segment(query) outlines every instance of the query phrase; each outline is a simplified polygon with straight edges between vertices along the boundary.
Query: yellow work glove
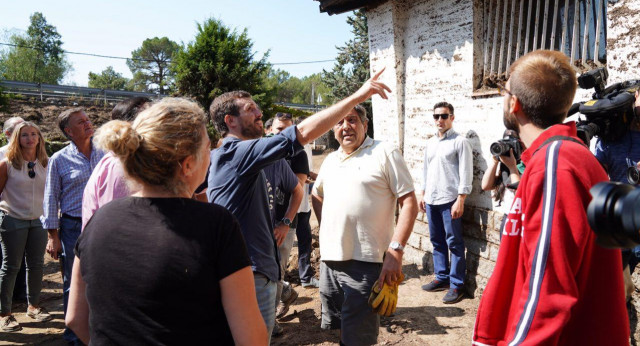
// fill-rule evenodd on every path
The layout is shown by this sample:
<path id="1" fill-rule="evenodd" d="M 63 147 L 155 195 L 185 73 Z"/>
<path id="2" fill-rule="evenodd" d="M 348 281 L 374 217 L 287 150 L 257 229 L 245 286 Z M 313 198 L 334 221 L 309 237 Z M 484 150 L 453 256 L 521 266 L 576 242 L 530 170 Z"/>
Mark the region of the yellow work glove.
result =
<path id="1" fill-rule="evenodd" d="M 380 290 L 377 280 L 373 287 L 368 302 L 373 309 L 373 311 L 383 316 L 389 317 L 395 312 L 398 298 L 398 285 L 405 279 L 402 274 L 399 280 L 390 285 L 385 282 Z"/>

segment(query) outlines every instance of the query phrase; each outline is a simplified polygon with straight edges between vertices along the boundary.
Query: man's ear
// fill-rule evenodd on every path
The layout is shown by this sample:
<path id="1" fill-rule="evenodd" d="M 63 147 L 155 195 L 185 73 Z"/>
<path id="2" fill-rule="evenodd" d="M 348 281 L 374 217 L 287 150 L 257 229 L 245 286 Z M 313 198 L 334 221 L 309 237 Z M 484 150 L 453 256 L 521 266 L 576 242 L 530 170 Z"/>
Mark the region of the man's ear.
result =
<path id="1" fill-rule="evenodd" d="M 233 116 L 229 114 L 228 114 L 224 116 L 224 121 L 228 128 L 231 129 L 232 127 L 231 125 L 235 125 L 235 122 L 237 117 Z M 232 126 L 234 127 L 236 126 Z"/>
<path id="2" fill-rule="evenodd" d="M 522 110 L 522 105 L 516 95 L 510 95 L 509 102 L 509 111 L 510 113 L 515 114 L 518 112 Z"/>
<path id="3" fill-rule="evenodd" d="M 69 127 L 66 127 L 65 126 L 64 131 L 68 138 L 72 138 L 71 129 Z"/>
<path id="4" fill-rule="evenodd" d="M 455 118 L 455 115 L 453 114 L 450 115 L 451 120 L 452 122 Z"/>

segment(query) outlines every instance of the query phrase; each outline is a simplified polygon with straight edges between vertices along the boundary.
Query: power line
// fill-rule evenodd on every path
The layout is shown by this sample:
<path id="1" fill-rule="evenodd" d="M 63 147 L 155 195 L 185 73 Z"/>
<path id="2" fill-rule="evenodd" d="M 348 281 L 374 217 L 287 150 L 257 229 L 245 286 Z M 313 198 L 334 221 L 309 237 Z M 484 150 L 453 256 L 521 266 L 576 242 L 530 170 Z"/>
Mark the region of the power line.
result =
<path id="1" fill-rule="evenodd" d="M 91 53 L 77 52 L 62 50 L 62 52 L 66 54 L 88 56 L 112 59 L 129 60 L 151 62 L 155 62 L 155 60 L 144 59 L 132 58 L 104 55 Z M 328 60 L 305 61 L 293 62 L 289 62 L 271 63 L 271 65 L 291 65 L 308 64 L 330 62 L 335 61 L 335 59 L 326 59 Z M 5 43 L 0 42 L 0 45 L 9 46 L 19 48 L 24 48 L 43 51 L 44 49 L 36 47 L 20 45 Z M 171 60 L 167 60 L 167 62 L 171 62 Z"/>

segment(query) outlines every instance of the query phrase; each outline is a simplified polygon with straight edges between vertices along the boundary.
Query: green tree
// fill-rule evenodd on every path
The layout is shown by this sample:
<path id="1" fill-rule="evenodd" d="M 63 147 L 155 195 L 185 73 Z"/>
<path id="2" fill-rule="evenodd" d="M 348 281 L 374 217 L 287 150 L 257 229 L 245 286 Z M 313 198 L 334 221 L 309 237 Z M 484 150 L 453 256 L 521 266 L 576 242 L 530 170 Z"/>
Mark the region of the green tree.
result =
<path id="1" fill-rule="evenodd" d="M 353 12 L 353 16 L 348 16 L 347 23 L 351 25 L 354 38 L 350 40 L 343 46 L 338 48 L 339 53 L 336 59 L 337 61 L 333 68 L 330 72 L 323 70 L 322 80 L 331 89 L 330 94 L 333 99 L 337 100 L 342 99 L 357 91 L 360 86 L 370 78 L 369 50 L 367 18 L 364 9 Z M 368 115 L 372 116 L 371 100 L 367 100 L 363 105 L 367 109 Z M 370 120 L 368 128 L 369 135 L 373 135 L 373 124 Z"/>
<path id="2" fill-rule="evenodd" d="M 30 23 L 26 35 L 15 34 L 10 36 L 9 41 L 13 46 L 8 49 L 0 55 L 0 72 L 2 77 L 6 79 L 30 82 L 36 82 L 52 84 L 58 84 L 72 68 L 66 59 L 62 47 L 61 35 L 57 31 L 55 26 L 48 24 L 45 17 L 39 12 L 35 12 L 30 17 Z"/>
<path id="3" fill-rule="evenodd" d="M 129 80 L 120 73 L 115 71 L 112 66 L 109 66 L 99 74 L 89 72 L 89 79 L 88 86 L 92 88 L 106 89 L 115 90 L 128 90 L 128 84 Z"/>
<path id="4" fill-rule="evenodd" d="M 192 96 L 206 108 L 215 97 L 225 92 L 235 90 L 244 90 L 252 94 L 255 100 L 264 108 L 270 106 L 270 93 L 265 84 L 265 80 L 268 73 L 269 65 L 266 60 L 268 56 L 268 52 L 259 60 L 255 59 L 255 54 L 252 50 L 253 44 L 245 29 L 240 33 L 225 26 L 219 19 L 209 19 L 197 25 L 197 34 L 194 41 L 188 44 L 186 48 L 177 54 L 174 67 L 176 75 L 176 83 L 179 93 Z"/>
<path id="5" fill-rule="evenodd" d="M 174 83 L 174 73 L 170 68 L 171 62 L 174 57 L 181 49 L 180 45 L 166 37 L 159 38 L 156 37 L 144 40 L 142 46 L 132 52 L 132 58 L 127 60 L 127 64 L 133 74 L 132 85 L 135 90 L 151 92 L 157 91 L 162 94 L 173 89 Z"/>
<path id="6" fill-rule="evenodd" d="M 333 103 L 333 96 L 331 88 L 324 83 L 322 74 L 318 73 L 301 78 L 300 82 L 300 88 L 292 99 L 292 103 L 315 104 L 329 105 Z M 321 98 L 321 102 L 317 103 L 319 95 Z M 313 101 L 312 98 L 312 90 L 313 92 Z"/>

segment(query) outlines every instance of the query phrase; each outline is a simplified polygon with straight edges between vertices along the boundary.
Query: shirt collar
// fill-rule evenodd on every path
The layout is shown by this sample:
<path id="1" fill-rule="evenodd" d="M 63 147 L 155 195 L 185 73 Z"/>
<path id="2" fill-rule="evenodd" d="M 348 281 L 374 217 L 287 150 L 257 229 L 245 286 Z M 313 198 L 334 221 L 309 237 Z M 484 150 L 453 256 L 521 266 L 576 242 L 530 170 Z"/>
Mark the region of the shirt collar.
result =
<path id="1" fill-rule="evenodd" d="M 452 136 L 456 133 L 453 128 L 448 129 L 441 138 L 439 135 L 439 131 L 436 130 L 436 132 L 435 137 L 439 139 L 437 140 L 444 140 Z"/>
<path id="2" fill-rule="evenodd" d="M 341 147 L 338 150 L 338 154 L 340 159 L 343 161 L 356 154 L 361 150 L 370 147 L 374 144 L 374 140 L 368 136 L 366 136 L 363 142 L 360 147 L 359 147 L 350 154 L 346 154 Z"/>
<path id="3" fill-rule="evenodd" d="M 576 127 L 576 123 L 573 121 L 565 123 L 554 125 L 548 128 L 543 132 L 534 140 L 529 148 L 522 153 L 521 158 L 522 162 L 526 165 L 533 155 L 543 144 L 546 140 L 554 136 L 562 136 L 575 137 L 577 136 Z"/>
<path id="4" fill-rule="evenodd" d="M 79 151 L 79 149 L 75 143 L 74 141 L 70 140 L 70 147 L 69 145 L 72 154 L 77 154 L 85 156 Z M 92 136 L 90 143 L 91 150 L 92 156 L 95 149 L 93 143 L 93 138 Z"/>

